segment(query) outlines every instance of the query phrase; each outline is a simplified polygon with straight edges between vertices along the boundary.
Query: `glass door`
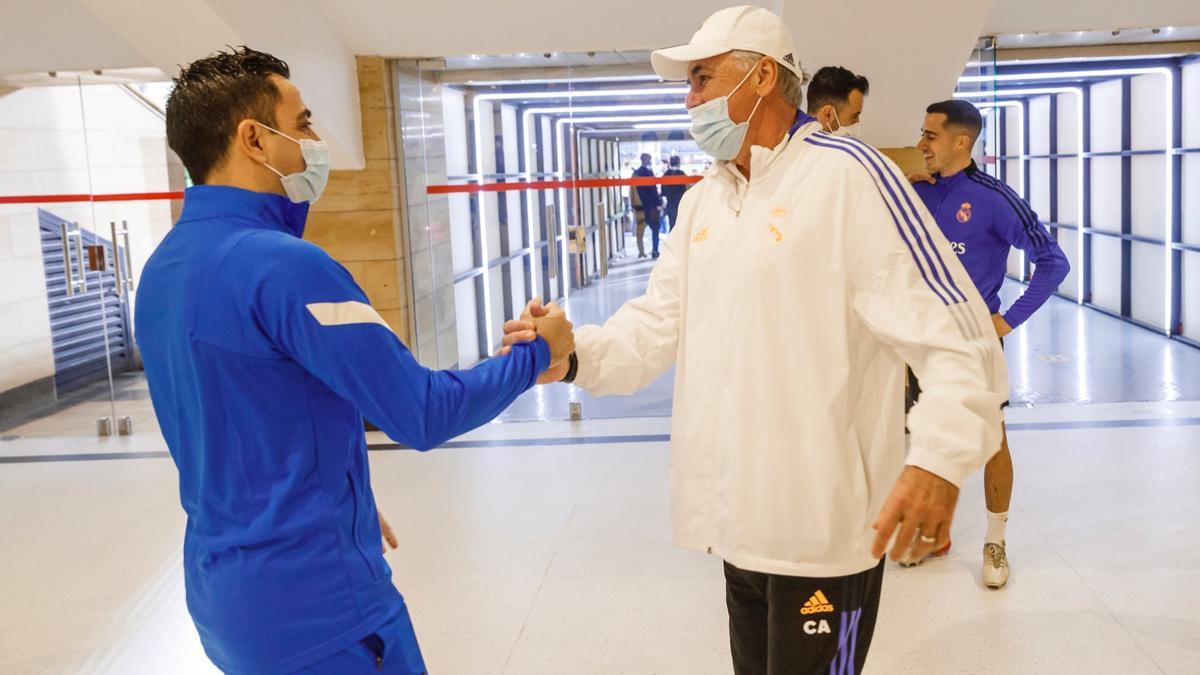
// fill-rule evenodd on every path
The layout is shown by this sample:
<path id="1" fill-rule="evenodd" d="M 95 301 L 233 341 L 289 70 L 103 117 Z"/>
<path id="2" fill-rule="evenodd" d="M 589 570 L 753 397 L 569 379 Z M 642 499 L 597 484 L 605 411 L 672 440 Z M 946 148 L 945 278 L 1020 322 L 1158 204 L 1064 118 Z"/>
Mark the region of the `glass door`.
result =
<path id="1" fill-rule="evenodd" d="M 166 147 L 163 109 L 169 86 L 155 69 L 133 71 L 41 74 L 18 79 L 16 90 L 0 99 L 0 132 L 13 152 L 5 154 L 0 191 L 0 215 L 18 246 L 0 252 L 4 267 L 18 275 L 11 290 L 0 298 L 0 312 L 15 321 L 1 321 L 12 334 L 1 341 L 0 428 L 9 436 L 125 436 L 155 424 L 133 334 L 133 312 L 141 266 L 177 216 L 184 176 L 178 161 Z"/>
<path id="2" fill-rule="evenodd" d="M 133 319 L 140 274 L 146 259 L 170 229 L 177 216 L 184 179 L 182 167 L 166 145 L 165 102 L 170 86 L 157 73 L 129 72 L 83 73 L 78 76 L 89 191 L 93 198 L 78 228 L 87 254 L 84 279 L 95 289 L 102 333 L 92 352 L 99 358 L 102 346 L 109 392 L 109 411 L 96 417 L 97 433 L 123 435 L 157 427 L 134 338 Z"/>

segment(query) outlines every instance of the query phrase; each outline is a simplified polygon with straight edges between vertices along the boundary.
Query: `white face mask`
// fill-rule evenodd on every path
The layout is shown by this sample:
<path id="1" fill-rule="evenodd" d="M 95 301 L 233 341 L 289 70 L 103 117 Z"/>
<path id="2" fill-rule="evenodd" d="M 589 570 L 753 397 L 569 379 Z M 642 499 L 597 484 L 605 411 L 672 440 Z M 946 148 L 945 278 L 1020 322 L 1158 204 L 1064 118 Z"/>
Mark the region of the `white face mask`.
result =
<path id="1" fill-rule="evenodd" d="M 858 123 L 847 126 L 841 123 L 841 118 L 838 117 L 838 108 L 833 108 L 833 118 L 838 124 L 838 129 L 828 132 L 833 136 L 844 136 L 848 138 L 862 138 L 863 134 L 863 123 Z"/>
<path id="2" fill-rule="evenodd" d="M 734 93 L 748 80 L 754 69 L 753 67 L 738 85 L 727 95 L 715 98 L 688 110 L 692 122 L 691 135 L 700 148 L 719 160 L 733 160 L 740 151 L 749 128 L 749 124 L 761 102 L 763 97 L 759 97 L 749 117 L 742 123 L 734 123 L 729 116 L 728 99 Z"/>
<path id="3" fill-rule="evenodd" d="M 838 124 L 838 129 L 829 132 L 831 135 L 844 137 L 857 138 L 861 138 L 861 123 L 847 126 L 842 124 L 835 108 L 833 111 L 834 117 Z"/>
<path id="4" fill-rule="evenodd" d="M 264 162 L 265 166 L 279 176 L 285 192 L 290 200 L 295 203 L 309 202 L 314 203 L 319 199 L 327 184 L 330 172 L 328 145 L 326 141 L 316 141 L 309 139 L 296 139 L 260 122 L 263 127 L 300 145 L 302 155 L 307 165 L 303 172 L 285 175 Z"/>

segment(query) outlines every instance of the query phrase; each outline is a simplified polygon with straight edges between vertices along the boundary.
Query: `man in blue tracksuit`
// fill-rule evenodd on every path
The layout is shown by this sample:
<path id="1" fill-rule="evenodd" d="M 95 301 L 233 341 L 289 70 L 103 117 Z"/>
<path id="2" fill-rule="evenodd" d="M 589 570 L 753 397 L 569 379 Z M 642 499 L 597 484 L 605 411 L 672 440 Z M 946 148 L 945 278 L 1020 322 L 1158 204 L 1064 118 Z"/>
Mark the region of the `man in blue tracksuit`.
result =
<path id="1" fill-rule="evenodd" d="M 1001 339 L 1024 322 L 1047 301 L 1069 272 L 1069 262 L 1054 238 L 1027 203 L 1003 182 L 979 170 L 970 155 L 982 128 L 982 116 L 969 101 L 949 100 L 928 106 L 919 147 L 929 173 L 911 176 L 915 189 L 949 241 L 992 313 L 997 333 Z M 985 540 L 982 578 L 986 587 L 1002 588 L 1010 577 L 1005 547 L 1005 527 L 1011 498 L 1013 475 L 1011 458 L 1005 434 L 999 451 L 986 466 L 984 479 L 988 524 Z M 999 293 L 1005 277 L 1009 256 L 1012 247 L 1022 250 L 1035 267 L 1029 286 L 1017 301 L 1002 314 Z M 943 554 L 950 548 L 948 544 L 936 554 Z"/>
<path id="2" fill-rule="evenodd" d="M 187 517 L 183 556 L 188 607 L 210 660 L 229 673 L 421 673 L 426 670 L 407 611 L 382 554 L 380 521 L 370 483 L 363 427 L 364 416 L 396 440 L 424 451 L 491 419 L 573 349 L 569 323 L 560 316 L 507 355 L 466 371 L 430 371 L 420 366 L 371 305 L 346 269 L 301 237 L 310 203 L 318 198 L 328 178 L 328 151 L 312 129 L 308 112 L 282 60 L 242 47 L 195 62 L 182 70 L 167 106 L 167 138 L 197 185 L 186 192 L 181 218 L 145 265 L 134 321 L 155 411 L 178 472 L 181 501 Z"/>

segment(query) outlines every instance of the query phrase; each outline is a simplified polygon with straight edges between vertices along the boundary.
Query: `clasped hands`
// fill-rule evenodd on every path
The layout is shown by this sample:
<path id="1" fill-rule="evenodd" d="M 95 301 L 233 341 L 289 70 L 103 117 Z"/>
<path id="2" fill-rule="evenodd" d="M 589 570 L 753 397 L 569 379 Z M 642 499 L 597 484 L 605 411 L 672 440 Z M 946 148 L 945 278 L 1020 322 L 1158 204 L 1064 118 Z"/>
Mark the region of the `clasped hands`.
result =
<path id="1" fill-rule="evenodd" d="M 567 318 L 564 311 L 554 302 L 543 306 L 541 298 L 534 298 L 526 306 L 519 319 L 507 321 L 504 325 L 504 332 L 501 348 L 497 355 L 504 356 L 510 352 L 513 345 L 532 342 L 540 336 L 547 341 L 551 354 L 551 366 L 538 377 L 537 384 L 546 384 L 562 380 L 569 368 L 569 358 L 575 349 L 573 330 L 573 325 Z"/>

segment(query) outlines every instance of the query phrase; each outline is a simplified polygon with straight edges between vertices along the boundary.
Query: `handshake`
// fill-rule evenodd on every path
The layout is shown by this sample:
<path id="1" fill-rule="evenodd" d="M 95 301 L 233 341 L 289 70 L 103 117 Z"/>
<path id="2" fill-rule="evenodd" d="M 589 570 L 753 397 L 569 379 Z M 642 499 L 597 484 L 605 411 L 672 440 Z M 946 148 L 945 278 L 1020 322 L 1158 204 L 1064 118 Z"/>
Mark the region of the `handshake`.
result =
<path id="1" fill-rule="evenodd" d="M 519 319 L 507 321 L 504 325 L 504 334 L 499 356 L 507 355 L 515 344 L 532 342 L 540 336 L 548 342 L 551 355 L 551 366 L 538 377 L 537 384 L 546 384 L 560 381 L 569 373 L 570 357 L 575 351 L 573 325 L 567 318 L 564 311 L 555 303 L 543 306 L 541 298 L 535 298 L 527 304 Z"/>

